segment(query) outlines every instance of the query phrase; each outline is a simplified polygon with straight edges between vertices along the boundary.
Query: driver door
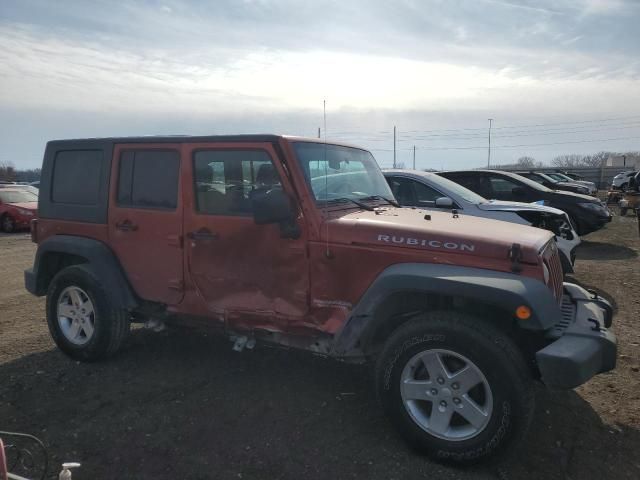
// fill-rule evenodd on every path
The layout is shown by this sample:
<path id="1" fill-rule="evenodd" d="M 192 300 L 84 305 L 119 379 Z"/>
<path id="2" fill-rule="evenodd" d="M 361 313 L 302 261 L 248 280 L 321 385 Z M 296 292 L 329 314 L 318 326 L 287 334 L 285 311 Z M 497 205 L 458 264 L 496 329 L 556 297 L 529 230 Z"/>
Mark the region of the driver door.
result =
<path id="1" fill-rule="evenodd" d="M 306 230 L 300 217 L 298 221 L 302 234 L 297 239 L 283 238 L 279 224 L 256 225 L 252 216 L 251 197 L 260 190 L 280 186 L 292 196 L 292 189 L 271 144 L 212 144 L 185 145 L 184 155 L 189 183 L 185 188 L 191 191 L 190 201 L 185 210 L 185 245 L 189 279 L 197 291 L 204 308 L 211 314 L 224 317 L 228 325 L 248 321 L 252 325 L 276 326 L 283 331 L 289 322 L 302 318 L 308 312 L 309 284 L 308 260 L 306 249 Z"/>

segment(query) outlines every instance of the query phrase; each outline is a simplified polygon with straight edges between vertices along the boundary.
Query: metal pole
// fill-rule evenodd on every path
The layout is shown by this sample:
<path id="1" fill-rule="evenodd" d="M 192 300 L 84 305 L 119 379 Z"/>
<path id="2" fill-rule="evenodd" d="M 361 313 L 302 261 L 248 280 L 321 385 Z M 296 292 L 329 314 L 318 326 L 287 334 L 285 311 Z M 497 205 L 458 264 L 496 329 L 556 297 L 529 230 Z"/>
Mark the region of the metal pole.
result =
<path id="1" fill-rule="evenodd" d="M 322 128 L 318 127 L 318 137 L 320 140 L 321 136 L 321 129 Z"/>
<path id="2" fill-rule="evenodd" d="M 491 131 L 492 123 L 493 119 L 489 118 L 489 122 L 488 141 L 488 153 L 487 168 L 490 168 L 491 150 Z"/>
<path id="3" fill-rule="evenodd" d="M 416 167 L 416 148 L 414 144 L 413 149 L 413 168 L 415 171 Z"/>
<path id="4" fill-rule="evenodd" d="M 393 167 L 395 170 L 396 166 L 396 127 L 394 124 L 393 137 Z"/>

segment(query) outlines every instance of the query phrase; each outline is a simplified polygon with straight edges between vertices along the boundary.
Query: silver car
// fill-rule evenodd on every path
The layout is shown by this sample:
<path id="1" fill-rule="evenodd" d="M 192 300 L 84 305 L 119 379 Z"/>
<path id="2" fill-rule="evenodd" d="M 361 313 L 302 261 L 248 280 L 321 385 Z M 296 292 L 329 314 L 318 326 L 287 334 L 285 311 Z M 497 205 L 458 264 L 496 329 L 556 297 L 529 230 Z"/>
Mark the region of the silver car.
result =
<path id="1" fill-rule="evenodd" d="M 382 171 L 395 197 L 401 206 L 429 209 L 455 209 L 464 214 L 521 224 L 549 230 L 555 234 L 556 241 L 561 254 L 562 265 L 565 273 L 572 273 L 576 248 L 580 243 L 580 238 L 572 226 L 565 212 L 554 208 L 537 204 L 489 200 L 462 186 L 436 174 L 422 171 L 390 169 Z"/>

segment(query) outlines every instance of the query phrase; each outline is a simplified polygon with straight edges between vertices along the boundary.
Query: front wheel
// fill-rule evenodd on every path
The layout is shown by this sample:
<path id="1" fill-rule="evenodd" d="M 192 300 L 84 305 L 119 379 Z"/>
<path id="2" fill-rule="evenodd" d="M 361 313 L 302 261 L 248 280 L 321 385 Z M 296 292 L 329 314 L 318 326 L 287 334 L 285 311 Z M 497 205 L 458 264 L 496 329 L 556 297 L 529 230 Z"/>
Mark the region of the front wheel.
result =
<path id="1" fill-rule="evenodd" d="M 419 316 L 398 328 L 385 344 L 376 364 L 376 387 L 383 407 L 400 433 L 410 445 L 438 460 L 459 463 L 470 463 L 483 460 L 514 447 L 527 430 L 533 414 L 534 400 L 531 373 L 517 347 L 507 336 L 481 319 L 457 312 L 431 312 Z"/>
<path id="2" fill-rule="evenodd" d="M 6 233 L 11 233 L 15 231 L 15 221 L 10 215 L 6 214 L 2 217 L 1 224 L 2 230 Z"/>

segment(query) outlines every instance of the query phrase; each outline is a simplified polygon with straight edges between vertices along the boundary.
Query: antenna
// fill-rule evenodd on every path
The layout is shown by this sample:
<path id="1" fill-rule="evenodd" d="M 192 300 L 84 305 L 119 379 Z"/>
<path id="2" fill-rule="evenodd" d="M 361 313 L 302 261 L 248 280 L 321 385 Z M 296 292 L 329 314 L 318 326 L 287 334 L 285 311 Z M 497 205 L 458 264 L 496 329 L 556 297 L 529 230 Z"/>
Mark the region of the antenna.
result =
<path id="1" fill-rule="evenodd" d="M 326 98 L 323 102 L 323 114 L 324 136 L 324 153 L 325 175 L 325 206 L 324 217 L 325 225 L 326 245 L 325 254 L 326 258 L 331 258 L 331 254 L 329 248 L 329 229 L 328 206 L 328 173 L 327 150 L 327 139 L 326 116 Z"/>
<path id="2" fill-rule="evenodd" d="M 489 117 L 488 122 L 489 120 L 488 140 L 488 151 L 487 168 L 490 168 L 491 150 L 491 131 L 493 119 Z"/>

